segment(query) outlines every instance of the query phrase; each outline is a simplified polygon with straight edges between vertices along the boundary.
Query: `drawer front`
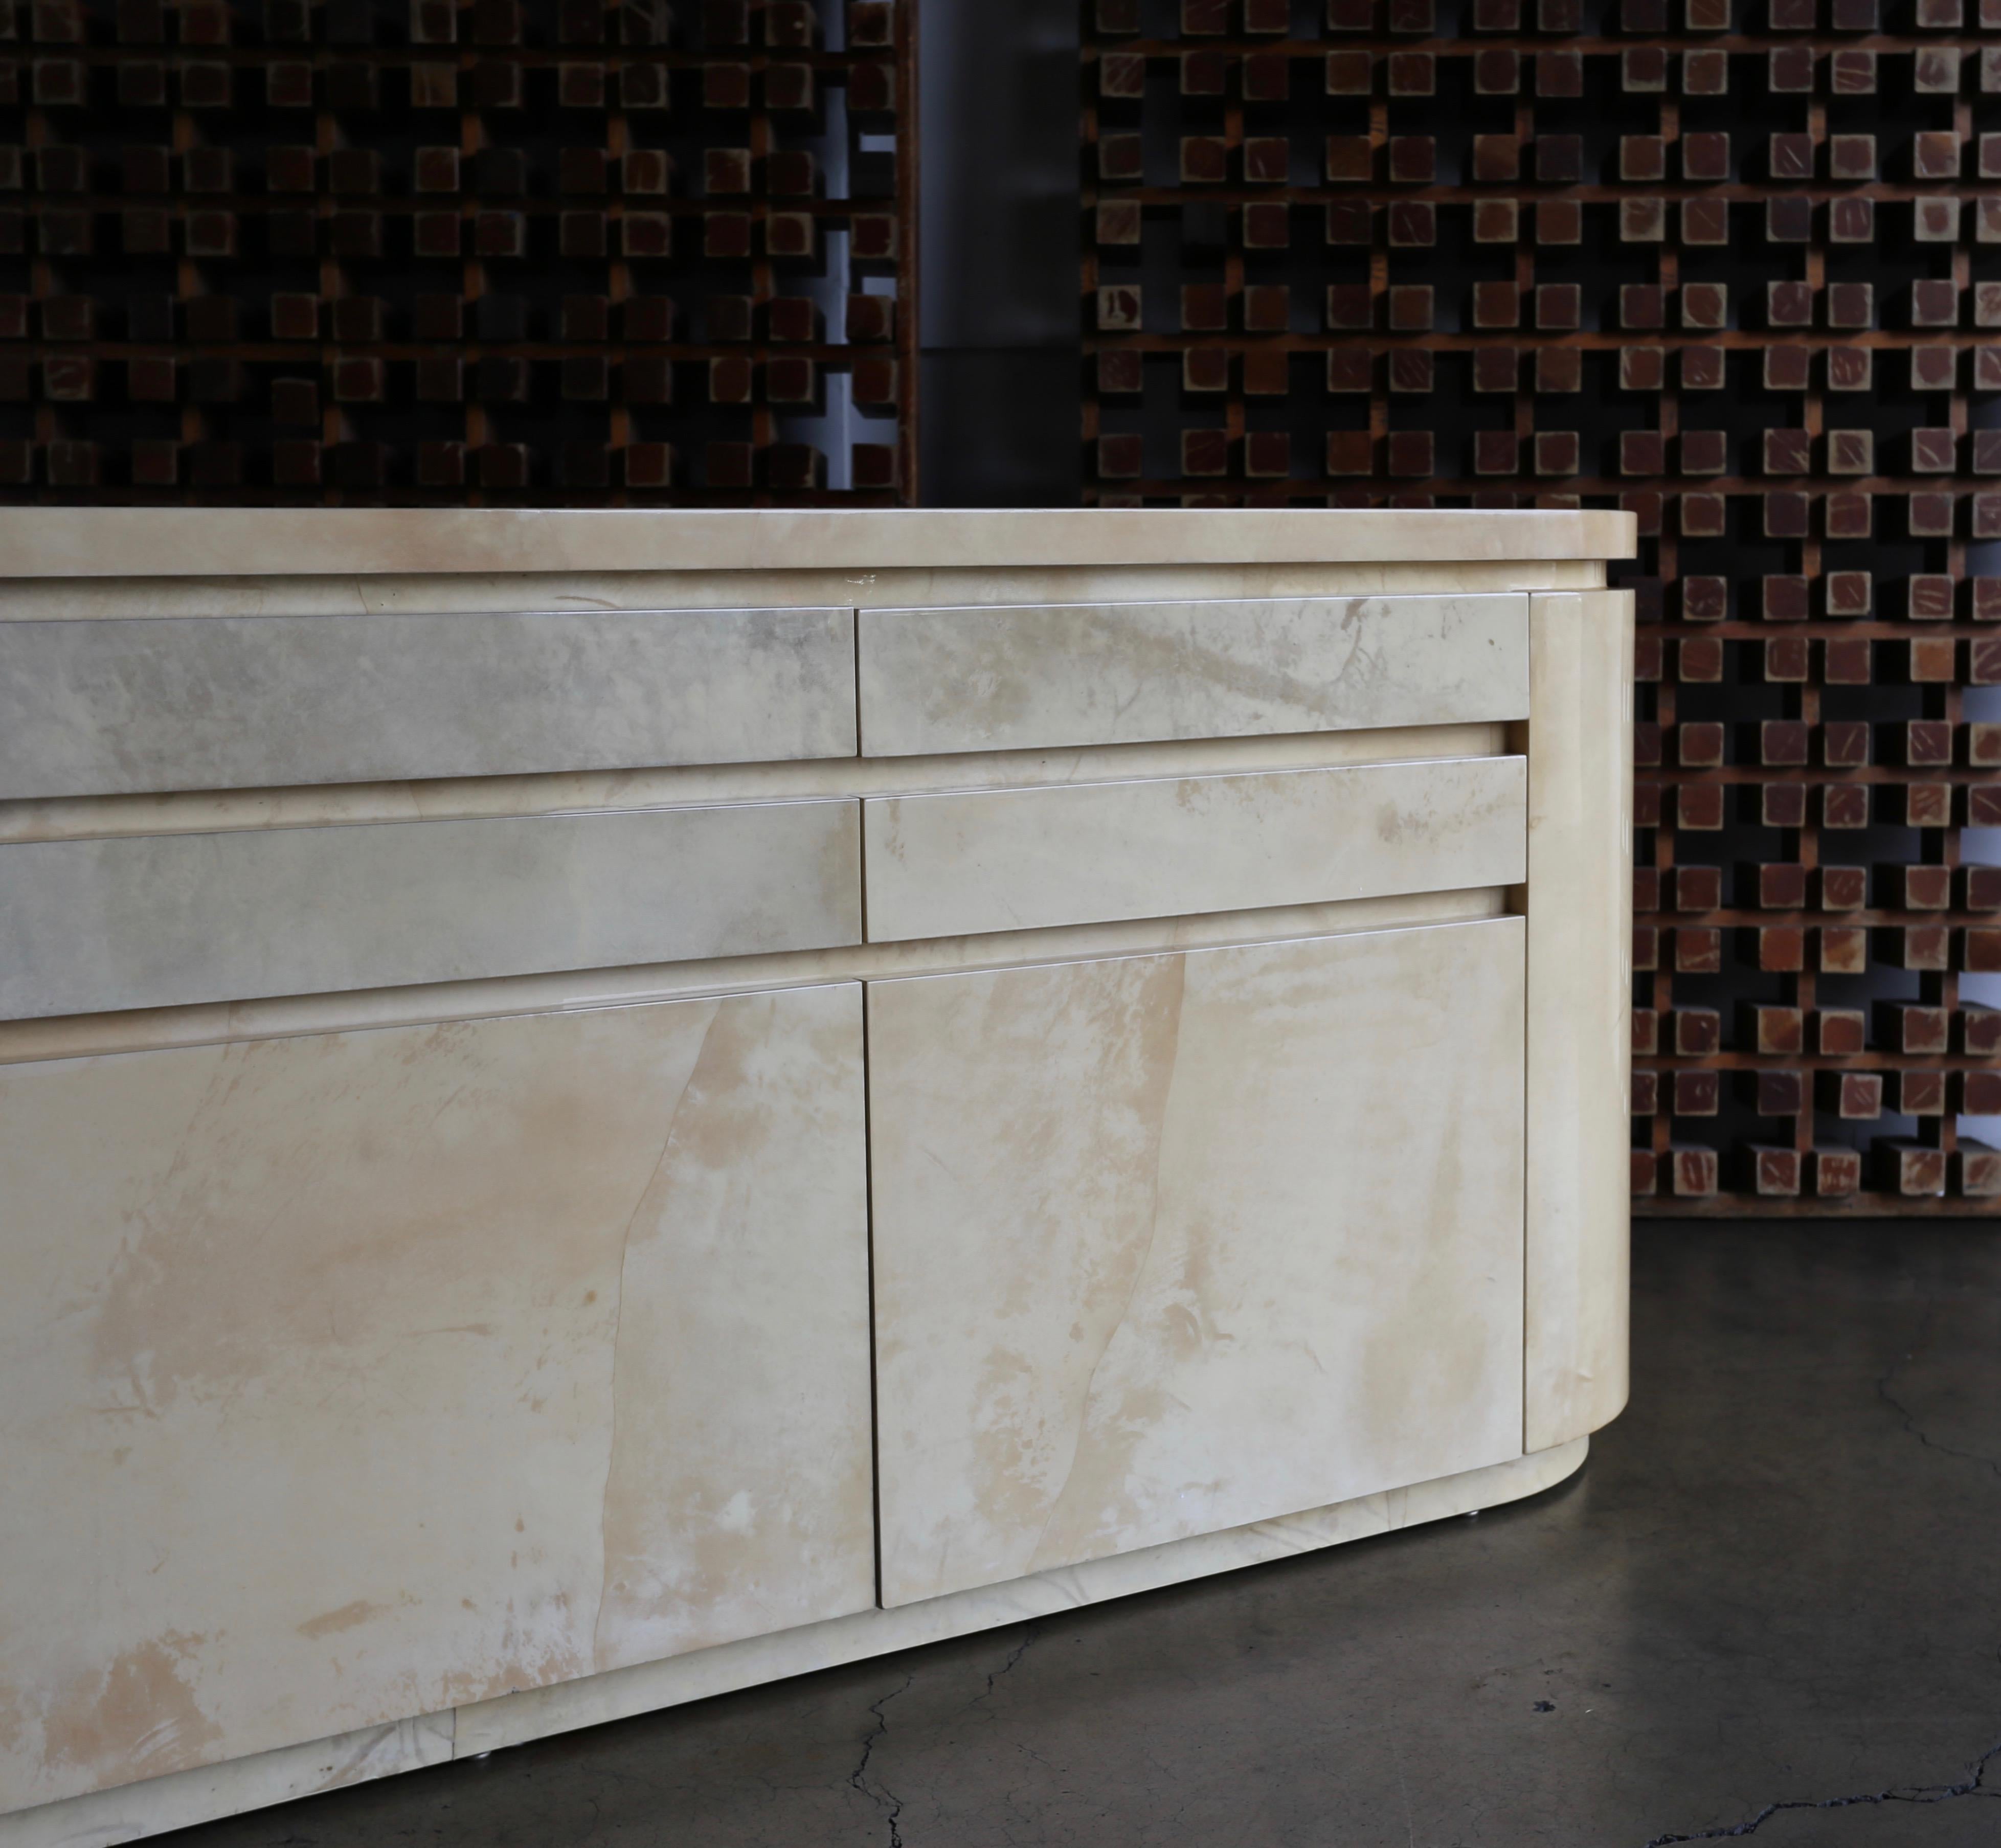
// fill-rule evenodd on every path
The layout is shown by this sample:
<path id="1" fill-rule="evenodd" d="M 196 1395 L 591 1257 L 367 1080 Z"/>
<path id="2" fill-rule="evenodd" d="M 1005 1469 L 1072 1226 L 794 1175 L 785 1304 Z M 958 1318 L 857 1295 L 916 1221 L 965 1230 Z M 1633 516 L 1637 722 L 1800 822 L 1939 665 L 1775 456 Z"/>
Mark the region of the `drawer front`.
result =
<path id="1" fill-rule="evenodd" d="M 26 1018 L 830 947 L 861 941 L 856 804 L 832 801 L 6 844 L 0 847 L 0 1017 Z"/>
<path id="2" fill-rule="evenodd" d="M 1522 719 L 1528 712 L 1528 600 L 1514 594 L 862 611 L 858 621 L 863 752 L 872 757 L 1146 742 Z"/>
<path id="3" fill-rule="evenodd" d="M 1516 918 L 1241 948 L 871 983 L 868 987 L 882 1597 L 891 1606 L 1432 1479 L 1518 1455 L 1522 1436 L 1524 929 Z"/>
<path id="4" fill-rule="evenodd" d="M 0 1530 L 0 1802 L 42 1802 L 865 1610 L 875 1602 L 861 993 L 846 985 L 0 1067 L 0 1472 L 14 1509 Z M 50 1821 L 42 1841 L 108 1839 Z"/>
<path id="5" fill-rule="evenodd" d="M 856 751 L 851 611 L 812 610 L 169 618 L 0 624 L 0 799 L 288 785 L 847 757 Z"/>
<path id="6" fill-rule="evenodd" d="M 870 799 L 864 803 L 868 930 L 872 940 L 887 941 L 1254 908 L 1519 882 L 1526 862 L 1526 760 L 1499 757 Z"/>

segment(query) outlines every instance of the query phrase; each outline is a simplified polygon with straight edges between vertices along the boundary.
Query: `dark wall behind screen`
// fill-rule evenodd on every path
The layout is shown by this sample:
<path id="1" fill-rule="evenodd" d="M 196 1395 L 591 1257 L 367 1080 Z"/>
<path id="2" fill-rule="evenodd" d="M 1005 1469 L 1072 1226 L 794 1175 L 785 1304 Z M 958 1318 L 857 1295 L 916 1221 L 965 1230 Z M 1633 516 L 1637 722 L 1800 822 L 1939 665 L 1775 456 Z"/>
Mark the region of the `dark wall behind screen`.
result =
<path id="1" fill-rule="evenodd" d="M 1076 504 L 1081 485 L 1077 224 L 1077 65 L 1081 26 L 1077 0 L 924 0 L 920 26 L 922 499 L 928 505 Z"/>

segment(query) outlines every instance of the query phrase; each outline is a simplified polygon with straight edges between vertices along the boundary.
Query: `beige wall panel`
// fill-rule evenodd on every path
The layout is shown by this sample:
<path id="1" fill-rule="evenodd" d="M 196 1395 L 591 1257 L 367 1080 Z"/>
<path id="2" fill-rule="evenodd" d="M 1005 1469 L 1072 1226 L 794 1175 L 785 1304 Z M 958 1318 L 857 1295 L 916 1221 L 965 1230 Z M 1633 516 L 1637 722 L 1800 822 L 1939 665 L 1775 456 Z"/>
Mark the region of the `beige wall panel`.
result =
<path id="1" fill-rule="evenodd" d="M 0 628 L 0 799 L 475 776 L 852 756 L 856 743 L 852 611 L 825 608 L 782 611 L 346 614 L 26 623 Z"/>
<path id="2" fill-rule="evenodd" d="M 1523 927 L 1517 919 L 868 985 L 882 1599 L 892 1606 L 1480 1467 L 1520 1453 Z"/>
<path id="3" fill-rule="evenodd" d="M 1531 1452 L 1564 1443 L 1609 1422 L 1627 1399 L 1630 1276 L 1629 1081 L 1630 984 L 1633 601 L 1630 592 L 1536 597 L 1532 605 L 1532 694 L 1528 891 L 1529 1056 L 1526 1444 Z"/>
<path id="4" fill-rule="evenodd" d="M 870 757 L 1186 740 L 1521 719 L 1527 715 L 1527 602 L 1525 596 L 1303 599 L 862 611 L 858 638 L 863 748 Z"/>
<path id="5" fill-rule="evenodd" d="M 55 1063 L 0 1071 L 0 1810 L 16 1808 L 839 1615 L 873 1603 L 861 991 L 848 986 Z"/>
<path id="6" fill-rule="evenodd" d="M 1523 875 L 1526 773 L 1519 757 L 1459 759 L 1263 774 L 1149 779 L 1043 790 L 966 792 L 868 800 L 863 804 L 868 934 L 876 941 L 1283 905 L 1515 882 Z"/>
<path id="7" fill-rule="evenodd" d="M 34 1017 L 830 947 L 861 940 L 857 805 L 849 801 L 762 805 L 0 844 L 0 1018 Z"/>

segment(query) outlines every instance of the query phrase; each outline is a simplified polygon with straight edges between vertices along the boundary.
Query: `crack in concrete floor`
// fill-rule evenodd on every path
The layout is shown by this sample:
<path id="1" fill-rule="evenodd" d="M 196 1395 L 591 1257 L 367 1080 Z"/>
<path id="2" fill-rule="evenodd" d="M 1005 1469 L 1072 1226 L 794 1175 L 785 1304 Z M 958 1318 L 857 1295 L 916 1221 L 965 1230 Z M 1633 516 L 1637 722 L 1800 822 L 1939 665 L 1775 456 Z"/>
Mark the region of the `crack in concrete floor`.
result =
<path id="1" fill-rule="evenodd" d="M 1658 1835 L 1647 1843 L 1644 1848 L 1672 1848 L 1673 1844 L 1744 1837 L 1755 1833 L 1771 1818 L 1783 1812 L 1813 1810 L 1825 1811 L 1898 1803 L 1926 1805 L 1972 1796 L 2001 1799 L 2001 1791 L 1985 1786 L 1986 1769 L 2001 1752 L 2001 1743 L 1996 1744 L 1975 1761 L 1968 1777 L 1954 1784 L 1897 1787 L 1831 1798 L 1787 1800 L 1768 1804 L 1738 1825 L 1691 1832 Z M 1930 1303 L 1909 1346 L 1877 1381 L 1877 1397 L 1902 1418 L 1902 1430 L 1916 1438 L 1921 1446 L 1948 1458 L 1977 1463 L 2001 1476 L 2001 1460 L 1937 1442 L 1919 1424 L 1918 1415 L 1891 1390 L 1902 1373 L 1928 1352 L 1937 1324 L 1937 1306 Z"/>
<path id="2" fill-rule="evenodd" d="M 1981 1463 L 2001 1477 L 2001 1460 L 1938 1443 L 1919 1425 L 1916 1415 L 1891 1392 L 1891 1386 L 1909 1365 L 1918 1359 L 1929 1345 L 1937 1316 L 1937 1305 L 1929 1305 L 1912 1346 L 1877 1383 L 1878 1396 L 1903 1418 L 1903 1430 L 1916 1437 L 1922 1446 L 1955 1459 Z"/>
<path id="3" fill-rule="evenodd" d="M 850 1787 L 884 1810 L 889 1833 L 889 1848 L 903 1848 L 900 1824 L 904 1802 L 878 1779 L 872 1788 L 868 1778 L 868 1766 L 877 1745 L 889 1733 L 889 1722 L 884 1710 L 890 1702 L 910 1690 L 916 1678 L 913 1670 L 900 1686 L 871 1704 L 868 1709 L 877 1724 L 864 1738 L 860 1759 L 847 1780 Z"/>
<path id="4" fill-rule="evenodd" d="M 1676 1844 L 1747 1836 L 1756 1832 L 1774 1815 L 1787 1811 L 1815 1810 L 1823 1811 L 1895 1803 L 1930 1804 L 1974 1796 L 2001 1799 L 2001 1791 L 1985 1787 L 1986 1767 L 2001 1753 L 2001 1743 L 1997 1743 L 1976 1760 L 1969 1778 L 1951 1785 L 1906 1787 L 1820 1800 L 1788 1800 L 1767 1804 L 1750 1818 L 1733 1826 L 1686 1833 L 1663 1834 L 1651 1839 L 1644 1848 L 1670 1848 Z"/>

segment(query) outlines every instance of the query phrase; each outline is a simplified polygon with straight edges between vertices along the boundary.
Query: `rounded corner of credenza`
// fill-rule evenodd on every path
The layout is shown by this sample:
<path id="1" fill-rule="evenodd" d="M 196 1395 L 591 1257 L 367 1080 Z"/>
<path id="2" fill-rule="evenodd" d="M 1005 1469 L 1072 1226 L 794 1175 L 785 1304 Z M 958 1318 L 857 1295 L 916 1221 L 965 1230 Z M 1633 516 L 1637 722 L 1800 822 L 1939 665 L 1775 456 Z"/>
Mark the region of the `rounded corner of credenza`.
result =
<path id="1" fill-rule="evenodd" d="M 1574 1478 L 1583 1467 L 1591 1449 L 1591 1434 L 1586 1433 L 1526 1451 L 1510 1470 L 1505 1484 L 1498 1484 L 1505 1491 L 1494 1496 L 1484 1505 L 1495 1507 L 1524 1500 L 1557 1488 Z"/>

